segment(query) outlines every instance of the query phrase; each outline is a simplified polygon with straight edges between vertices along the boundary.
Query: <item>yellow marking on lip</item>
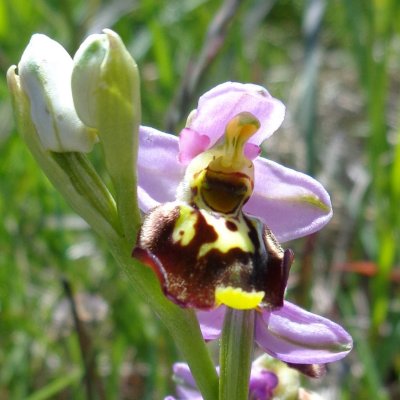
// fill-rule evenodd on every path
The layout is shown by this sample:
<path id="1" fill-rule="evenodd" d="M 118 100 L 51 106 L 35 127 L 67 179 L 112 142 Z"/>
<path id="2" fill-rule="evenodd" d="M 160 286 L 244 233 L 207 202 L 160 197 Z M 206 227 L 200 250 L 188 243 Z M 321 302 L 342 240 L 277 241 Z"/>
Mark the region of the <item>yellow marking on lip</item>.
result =
<path id="1" fill-rule="evenodd" d="M 174 243 L 179 242 L 182 246 L 186 246 L 192 241 L 196 234 L 195 226 L 197 222 L 198 218 L 197 214 L 193 210 L 192 208 L 188 206 L 182 205 L 180 208 L 180 215 L 176 221 L 172 235 L 172 239 Z"/>
<path id="2" fill-rule="evenodd" d="M 250 292 L 246 292 L 240 288 L 234 288 L 229 286 L 227 287 L 217 287 L 215 291 L 215 295 L 216 301 L 217 306 L 223 304 L 232 308 L 241 310 L 252 309 L 258 307 L 262 300 L 266 292 L 262 291 L 256 292 L 257 291 Z"/>
<path id="3" fill-rule="evenodd" d="M 198 258 L 205 256 L 209 252 L 214 249 L 218 250 L 222 253 L 226 253 L 233 248 L 238 248 L 245 252 L 254 253 L 255 249 L 253 244 L 249 236 L 249 229 L 244 219 L 241 215 L 235 220 L 235 224 L 239 229 L 236 231 L 231 231 L 226 224 L 227 219 L 222 217 L 217 217 L 207 212 L 201 212 L 209 225 L 213 226 L 217 234 L 217 240 L 211 243 L 205 243 L 199 248 Z"/>

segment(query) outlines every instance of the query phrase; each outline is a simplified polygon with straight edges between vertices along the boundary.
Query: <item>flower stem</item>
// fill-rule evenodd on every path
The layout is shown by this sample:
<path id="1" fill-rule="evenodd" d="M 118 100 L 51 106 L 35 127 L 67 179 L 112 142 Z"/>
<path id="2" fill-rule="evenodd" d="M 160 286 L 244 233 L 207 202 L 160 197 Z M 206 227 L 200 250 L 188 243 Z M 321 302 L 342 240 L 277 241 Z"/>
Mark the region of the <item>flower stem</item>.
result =
<path id="1" fill-rule="evenodd" d="M 220 375 L 219 400 L 248 400 L 249 383 L 254 336 L 255 310 L 236 310 L 228 307 L 225 316 L 220 348 Z"/>

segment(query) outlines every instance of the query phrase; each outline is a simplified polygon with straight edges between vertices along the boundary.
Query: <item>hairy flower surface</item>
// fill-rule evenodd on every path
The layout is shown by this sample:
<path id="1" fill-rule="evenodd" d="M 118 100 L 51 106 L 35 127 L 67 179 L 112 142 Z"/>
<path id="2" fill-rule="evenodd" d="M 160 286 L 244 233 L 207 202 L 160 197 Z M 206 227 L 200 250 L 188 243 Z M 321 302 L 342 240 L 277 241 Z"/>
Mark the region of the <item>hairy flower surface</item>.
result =
<path id="1" fill-rule="evenodd" d="M 306 175 L 284 167 L 260 157 L 260 144 L 280 126 L 284 116 L 284 106 L 260 86 L 228 82 L 218 86 L 201 97 L 197 109 L 192 112 L 179 138 L 145 127 L 141 128 L 138 163 L 139 202 L 143 211 L 150 211 L 145 218 L 133 255 L 154 269 L 167 296 L 179 305 L 207 310 L 222 304 L 239 309 L 263 308 L 273 309 L 283 306 L 283 296 L 293 256 L 291 251 L 282 249 L 278 241 L 288 240 L 314 232 L 322 227 L 330 218 L 332 213 L 329 195 L 319 183 Z"/>

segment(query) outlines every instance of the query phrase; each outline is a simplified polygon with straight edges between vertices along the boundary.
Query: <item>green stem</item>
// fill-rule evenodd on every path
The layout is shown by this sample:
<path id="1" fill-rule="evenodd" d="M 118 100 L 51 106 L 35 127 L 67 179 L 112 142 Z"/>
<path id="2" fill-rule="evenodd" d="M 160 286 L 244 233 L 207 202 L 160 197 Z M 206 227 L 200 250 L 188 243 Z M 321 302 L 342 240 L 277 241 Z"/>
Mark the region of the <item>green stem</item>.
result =
<path id="1" fill-rule="evenodd" d="M 227 308 L 225 316 L 220 348 L 220 377 L 219 400 L 248 400 L 249 384 L 254 336 L 255 314 L 255 310 L 238 310 Z"/>

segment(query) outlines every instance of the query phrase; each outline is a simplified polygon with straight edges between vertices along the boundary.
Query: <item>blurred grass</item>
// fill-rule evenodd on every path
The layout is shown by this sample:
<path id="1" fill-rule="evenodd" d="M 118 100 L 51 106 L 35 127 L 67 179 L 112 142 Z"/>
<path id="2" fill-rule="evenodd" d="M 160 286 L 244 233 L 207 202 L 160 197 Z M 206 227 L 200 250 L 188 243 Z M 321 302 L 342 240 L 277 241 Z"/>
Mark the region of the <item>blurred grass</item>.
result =
<path id="1" fill-rule="evenodd" d="M 392 280 L 393 272 L 400 267 L 400 105 L 399 100 L 400 78 L 400 8 L 397 0 L 289 1 L 248 0 L 242 2 L 230 24 L 222 47 L 197 84 L 189 108 L 194 108 L 199 95 L 216 84 L 229 80 L 260 83 L 288 105 L 287 118 L 282 129 L 265 144 L 266 156 L 317 176 L 329 190 L 335 207 L 332 223 L 314 238 L 291 243 L 297 255 L 288 294 L 313 309 L 342 323 L 354 335 L 355 348 L 349 357 L 331 367 L 328 376 L 313 385 L 329 399 L 395 399 L 400 397 L 400 308 L 399 287 Z M 105 245 L 75 216 L 43 176 L 14 130 L 5 80 L 0 79 L 0 212 L 2 223 L 0 229 L 0 399 L 85 399 L 78 338 L 64 301 L 61 279 L 67 277 L 75 293 L 101 297 L 86 314 L 85 327 L 92 340 L 97 370 L 105 390 L 105 398 L 136 399 L 160 399 L 171 391 L 170 364 L 179 357 L 168 334 L 142 299 L 138 298 L 105 250 Z M 158 2 L 154 0 L 72 1 L 39 0 L 34 2 L 2 0 L 0 4 L 0 67 L 3 78 L 9 65 L 17 63 L 32 33 L 42 32 L 58 40 L 73 54 L 81 41 L 89 34 L 109 26 L 119 33 L 139 64 L 142 77 L 143 123 L 162 129 L 170 119 L 171 106 L 191 61 L 195 63 L 203 45 L 207 29 L 221 5 L 222 1 L 198 0 Z M 372 272 L 353 267 L 355 261 L 375 266 Z M 101 302 L 107 304 L 107 312 L 96 318 Z M 95 152 L 91 158 L 96 165 L 100 156 Z M 173 132 L 178 133 L 183 121 L 179 121 Z"/>

